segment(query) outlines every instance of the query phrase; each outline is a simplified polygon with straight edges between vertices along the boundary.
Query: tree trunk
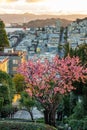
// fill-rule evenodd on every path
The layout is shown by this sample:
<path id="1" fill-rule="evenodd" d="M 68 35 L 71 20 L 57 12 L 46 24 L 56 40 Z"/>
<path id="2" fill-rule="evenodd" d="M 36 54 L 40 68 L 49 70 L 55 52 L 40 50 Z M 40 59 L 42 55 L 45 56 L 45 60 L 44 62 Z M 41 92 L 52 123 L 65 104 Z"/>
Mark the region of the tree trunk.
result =
<path id="1" fill-rule="evenodd" d="M 55 118 L 56 111 L 51 111 L 49 114 L 49 125 L 55 126 L 56 124 L 55 125 L 56 121 Z"/>
<path id="2" fill-rule="evenodd" d="M 49 114 L 48 110 L 44 110 L 44 119 L 46 124 L 49 124 Z"/>
<path id="3" fill-rule="evenodd" d="M 45 123 L 50 125 L 55 126 L 56 121 L 55 118 L 56 111 L 52 111 L 54 110 L 50 111 L 46 110 L 45 109 L 44 114 Z"/>
<path id="4" fill-rule="evenodd" d="M 31 110 L 29 110 L 30 116 L 31 116 L 31 120 L 34 121 L 33 114 Z"/>

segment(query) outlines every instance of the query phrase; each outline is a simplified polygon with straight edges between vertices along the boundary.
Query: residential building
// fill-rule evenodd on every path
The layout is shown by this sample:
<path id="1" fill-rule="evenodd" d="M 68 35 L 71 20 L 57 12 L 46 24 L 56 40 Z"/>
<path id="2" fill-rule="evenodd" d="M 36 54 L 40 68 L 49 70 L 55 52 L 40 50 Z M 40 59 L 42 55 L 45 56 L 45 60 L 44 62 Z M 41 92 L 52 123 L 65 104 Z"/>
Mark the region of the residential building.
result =
<path id="1" fill-rule="evenodd" d="M 0 53 L 0 56 L 6 57 L 7 56 L 9 60 L 8 61 L 8 65 L 7 66 L 8 70 L 8 74 L 10 74 L 12 76 L 17 73 L 17 69 L 19 65 L 25 61 L 26 61 L 26 52 L 18 51 L 13 51 L 13 49 L 11 53 L 11 49 L 10 51 L 2 53 Z"/>
<path id="2" fill-rule="evenodd" d="M 0 56 L 0 70 L 5 72 L 8 73 L 8 64 L 9 60 L 8 56 Z"/>

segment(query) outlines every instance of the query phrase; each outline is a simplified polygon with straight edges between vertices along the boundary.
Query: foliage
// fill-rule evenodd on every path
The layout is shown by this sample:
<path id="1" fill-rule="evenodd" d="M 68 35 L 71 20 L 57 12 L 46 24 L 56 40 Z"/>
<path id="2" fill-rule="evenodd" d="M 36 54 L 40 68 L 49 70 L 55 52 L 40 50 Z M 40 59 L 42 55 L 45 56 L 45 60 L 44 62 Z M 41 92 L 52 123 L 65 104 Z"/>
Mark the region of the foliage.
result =
<path id="1" fill-rule="evenodd" d="M 0 88 L 0 97 L 3 98 L 3 102 L 4 100 L 3 105 L 10 103 L 11 99 L 10 101 L 10 94 L 9 89 L 7 85 L 2 85 Z"/>
<path id="2" fill-rule="evenodd" d="M 64 38 L 67 43 L 68 33 L 68 27 L 65 28 L 64 37 Z"/>
<path id="3" fill-rule="evenodd" d="M 59 44 L 62 39 L 62 35 L 64 31 L 64 27 L 60 27 L 60 33 Z"/>
<path id="4" fill-rule="evenodd" d="M 6 86 L 7 86 L 10 96 L 11 100 L 13 98 L 15 91 L 14 82 L 13 84 L 12 77 L 10 75 L 5 72 L 1 71 L 0 72 L 0 85 L 1 83 L 3 87 L 3 85 Z M 4 90 L 3 89 L 3 91 L 4 91 Z"/>
<path id="5" fill-rule="evenodd" d="M 77 104 L 74 109 L 74 113 L 68 118 L 77 119 L 82 119 L 84 117 L 85 113 L 84 112 L 83 103 L 81 102 L 77 102 Z"/>
<path id="6" fill-rule="evenodd" d="M 83 87 L 82 94 L 83 92 L 83 104 L 85 116 L 87 115 L 87 86 L 86 87 L 87 84 L 86 82 L 86 85 L 84 86 Z"/>
<path id="7" fill-rule="evenodd" d="M 81 101 L 79 102 L 77 102 L 77 104 L 74 109 L 74 113 L 68 118 L 67 117 L 66 121 L 69 125 L 70 126 L 72 127 L 72 130 L 81 130 L 79 129 L 83 130 L 86 130 L 87 128 L 87 119 L 85 118 L 83 117 L 85 117 L 85 113 L 83 105 L 83 102 Z"/>
<path id="8" fill-rule="evenodd" d="M 12 81 L 12 79 L 6 72 L 0 71 L 0 85 L 1 83 L 0 88 L 0 105 L 1 103 L 0 107 L 0 111 L 1 113 L 5 106 L 6 107 L 7 105 L 11 105 L 13 96 L 15 91 L 14 85 Z"/>
<path id="9" fill-rule="evenodd" d="M 85 120 L 86 119 L 80 120 L 73 119 L 68 122 L 72 129 L 73 130 L 87 130 L 87 119 Z"/>
<path id="10" fill-rule="evenodd" d="M 27 107 L 33 107 L 35 104 L 35 100 L 30 96 L 29 95 L 27 92 L 22 92 L 21 95 L 21 99 L 20 100 L 21 104 L 22 104 Z"/>
<path id="11" fill-rule="evenodd" d="M 3 28 L 5 28 L 5 25 L 1 19 L 0 20 L 0 29 Z"/>
<path id="12" fill-rule="evenodd" d="M 60 44 L 59 43 L 58 48 L 60 52 L 60 54 L 62 50 L 64 54 L 64 57 L 67 57 L 69 54 L 72 58 L 72 56 L 74 52 L 75 51 L 71 48 L 70 47 L 70 43 L 68 42 L 67 41 L 64 45 Z"/>
<path id="13" fill-rule="evenodd" d="M 68 56 L 69 53 L 70 55 L 70 45 L 68 41 L 67 43 L 65 43 L 64 47 L 63 45 L 64 51 L 64 57 Z"/>
<path id="14" fill-rule="evenodd" d="M 74 94 L 73 92 L 72 92 L 68 94 L 63 96 L 63 112 L 64 116 L 68 116 L 67 117 L 71 115 L 73 112 L 73 110 L 76 105 L 76 98 L 77 98 Z"/>
<path id="15" fill-rule="evenodd" d="M 32 97 L 31 98 L 27 92 L 21 92 L 21 99 L 19 100 L 21 105 L 26 107 L 30 114 L 32 120 L 34 120 L 33 117 L 32 109 L 35 105 L 35 101 Z"/>
<path id="16" fill-rule="evenodd" d="M 53 125 L 52 122 L 54 123 L 55 117 L 55 113 L 57 108 L 59 104 L 61 95 L 68 93 L 74 89 L 73 82 L 78 81 L 78 82 L 82 80 L 83 83 L 87 77 L 85 74 L 87 74 L 87 69 L 80 65 L 80 61 L 78 57 L 69 58 L 71 57 L 67 56 L 65 59 L 61 59 L 57 56 L 56 56 L 51 60 L 53 61 L 49 61 L 48 59 L 45 59 L 43 63 L 40 59 L 36 61 L 35 59 L 33 60 L 29 60 L 28 62 L 21 64 L 21 67 L 19 67 L 18 72 L 19 72 L 24 75 L 26 81 L 28 85 L 27 87 L 28 87 L 27 91 L 30 95 L 31 96 L 35 97 L 37 101 L 38 100 L 41 103 L 43 107 L 46 111 L 43 111 L 46 113 L 44 113 L 46 117 L 45 119 L 49 119 L 51 122 L 48 121 L 48 125 L 49 124 Z"/>
<path id="17" fill-rule="evenodd" d="M 81 60 L 81 64 L 86 66 L 87 68 L 87 44 L 83 43 L 84 44 L 78 45 L 75 49 L 75 50 L 70 47 L 70 43 L 66 43 L 64 46 L 60 46 L 62 50 L 63 48 L 65 51 L 64 50 L 65 57 L 69 54 L 71 57 L 76 56 L 74 57 L 79 56 L 80 60 Z M 76 90 L 74 91 L 73 92 L 75 100 L 73 101 L 77 102 L 78 95 L 79 96 L 83 96 L 83 108 L 86 115 L 87 113 L 87 95 L 86 97 L 87 93 L 86 95 L 87 91 L 87 88 L 86 90 L 87 86 L 87 79 L 85 83 L 85 84 L 82 82 L 75 82 L 74 81 L 73 86 L 75 86 Z M 67 105 L 67 107 L 65 103 L 64 105 L 65 110 L 66 112 L 67 110 L 69 115 L 69 111 L 68 111 L 70 106 L 71 109 L 71 106 L 72 105 Z M 70 98 L 69 100 L 68 98 L 67 103 L 69 103 Z M 73 110 L 72 108 L 71 111 L 71 113 L 74 113 L 72 112 Z M 68 109 L 66 109 L 67 108 L 68 106 Z"/>
<path id="18" fill-rule="evenodd" d="M 44 110 L 44 109 L 39 101 L 36 100 L 35 103 L 35 105 L 39 111 L 43 112 Z"/>
<path id="19" fill-rule="evenodd" d="M 14 109 L 13 108 L 11 104 L 6 104 L 6 105 L 2 107 L 1 112 L 1 117 L 3 118 L 10 117 L 13 112 Z"/>
<path id="20" fill-rule="evenodd" d="M 1 52 L 4 48 L 5 47 L 9 47 L 9 42 L 6 34 L 5 27 L 5 26 L 2 20 L 0 20 L 0 50 Z"/>
<path id="21" fill-rule="evenodd" d="M 67 42 L 63 45 L 59 44 L 58 48 L 61 52 L 62 49 L 64 52 L 64 57 L 66 57 L 69 53 L 70 57 L 77 56 L 80 58 L 81 62 L 84 66 L 85 63 L 87 66 L 87 44 L 83 43 L 83 44 L 77 46 L 75 49 L 71 48 L 70 44 L 71 43 Z"/>
<path id="22" fill-rule="evenodd" d="M 38 123 L 44 123 L 44 118 L 39 118 L 35 121 Z"/>
<path id="23" fill-rule="evenodd" d="M 75 89 L 74 93 L 76 96 L 81 95 L 83 98 L 83 107 L 85 115 L 87 115 L 87 79 L 85 84 L 82 82 L 75 82 L 74 85 L 76 87 L 76 91 Z M 79 56 L 80 60 L 81 60 L 81 64 L 86 66 L 87 68 L 87 44 L 83 43 L 83 44 L 76 46 L 78 47 L 74 50 L 72 49 L 70 50 L 70 54 L 71 58 L 73 56 Z"/>
<path id="24" fill-rule="evenodd" d="M 12 129 L 17 130 L 55 130 L 57 129 L 48 125 L 41 124 L 39 123 L 40 124 L 36 123 L 24 122 L 8 121 L 0 121 L 0 129 L 3 130 L 14 130 Z"/>
<path id="25" fill-rule="evenodd" d="M 85 74 L 87 73 L 87 69 L 84 69 L 80 64 L 79 58 L 70 58 L 69 56 L 64 59 L 60 59 L 56 56 L 51 63 L 46 59 L 44 63 L 39 60 L 36 62 L 35 60 L 35 62 L 31 60 L 27 63 L 22 64 L 20 68 L 19 69 L 20 73 L 24 75 L 25 77 L 25 79 L 28 84 L 29 89 L 28 91 L 30 95 L 33 95 L 38 98 L 42 97 L 44 94 L 48 97 L 43 97 L 42 102 L 48 101 L 48 104 L 50 101 L 50 103 L 54 101 L 52 98 L 52 96 L 54 96 L 54 98 L 57 93 L 63 94 L 67 92 L 69 92 L 74 89 L 72 85 L 72 82 L 77 81 L 79 81 L 79 78 L 81 78 L 83 82 L 85 77 L 86 78 Z M 45 94 L 43 91 L 43 90 L 47 92 Z M 48 96 L 48 94 L 51 94 L 51 96 Z M 41 95 L 37 94 L 40 93 Z M 46 99 L 48 100 L 45 100 Z"/>
<path id="26" fill-rule="evenodd" d="M 84 43 L 80 45 L 74 50 L 72 48 L 70 51 L 70 55 L 73 56 L 79 56 L 79 57 L 81 60 L 82 64 L 86 64 L 87 66 L 87 44 Z"/>
<path id="27" fill-rule="evenodd" d="M 19 74 L 15 74 L 13 78 L 13 82 L 14 82 L 17 93 L 18 93 L 22 92 L 25 88 L 25 84 L 23 75 Z"/>
<path id="28" fill-rule="evenodd" d="M 3 104 L 4 100 L 3 97 L 0 97 L 0 112 L 2 109 Z"/>

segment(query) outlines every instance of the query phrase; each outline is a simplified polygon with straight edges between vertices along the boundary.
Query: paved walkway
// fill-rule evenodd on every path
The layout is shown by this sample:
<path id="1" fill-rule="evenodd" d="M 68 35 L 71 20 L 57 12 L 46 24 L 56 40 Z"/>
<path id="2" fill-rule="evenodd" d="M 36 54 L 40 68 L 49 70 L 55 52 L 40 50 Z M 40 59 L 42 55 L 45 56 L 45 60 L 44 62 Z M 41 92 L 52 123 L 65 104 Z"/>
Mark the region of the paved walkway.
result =
<path id="1" fill-rule="evenodd" d="M 24 110 L 20 110 L 16 112 L 13 116 L 13 118 L 20 119 L 31 119 L 31 117 L 28 111 Z M 33 113 L 34 119 L 37 119 L 43 117 L 43 113 L 42 113 L 39 111 L 38 111 L 36 107 L 34 108 L 33 109 Z"/>

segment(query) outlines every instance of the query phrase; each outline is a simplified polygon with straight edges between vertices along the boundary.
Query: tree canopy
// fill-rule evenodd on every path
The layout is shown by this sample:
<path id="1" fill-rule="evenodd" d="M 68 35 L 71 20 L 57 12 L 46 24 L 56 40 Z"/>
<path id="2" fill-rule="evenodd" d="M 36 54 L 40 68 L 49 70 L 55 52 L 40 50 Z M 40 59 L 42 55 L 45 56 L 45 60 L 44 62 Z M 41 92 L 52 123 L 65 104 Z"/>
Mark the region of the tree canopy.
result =
<path id="1" fill-rule="evenodd" d="M 20 74 L 15 74 L 13 78 L 13 81 L 15 85 L 16 91 L 18 93 L 22 92 L 25 88 L 25 85 L 24 76 Z"/>
<path id="2" fill-rule="evenodd" d="M 32 109 L 35 105 L 35 101 L 31 96 L 30 97 L 28 93 L 24 91 L 25 92 L 21 92 L 21 97 L 19 101 L 20 101 L 21 106 L 27 107 L 26 108 L 30 114 L 32 121 L 34 120 L 33 116 Z"/>
<path id="3" fill-rule="evenodd" d="M 3 111 L 4 109 L 5 108 L 12 105 L 12 100 L 15 92 L 15 88 L 13 83 L 12 80 L 12 79 L 6 72 L 0 71 L 0 111 Z M 5 115 L 6 117 L 6 114 Z"/>
<path id="4" fill-rule="evenodd" d="M 51 119 L 46 123 L 53 125 L 55 124 L 54 117 L 55 119 L 55 113 L 59 103 L 60 99 L 60 95 L 63 95 L 70 92 L 71 91 L 75 89 L 73 85 L 73 82 L 78 81 L 78 82 L 80 81 L 84 82 L 87 77 L 87 69 L 80 65 L 80 61 L 78 57 L 75 57 L 71 58 L 68 56 L 65 58 L 60 59 L 58 56 L 56 56 L 51 60 L 53 61 L 49 61 L 48 59 L 45 59 L 43 63 L 40 59 L 36 61 L 32 60 L 29 60 L 28 62 L 21 64 L 21 67 L 19 67 L 18 72 L 20 72 L 25 78 L 25 82 L 26 80 L 28 86 L 27 92 L 28 92 L 30 96 L 34 96 L 42 105 L 47 112 L 45 113 L 48 114 L 48 119 Z"/>
<path id="5" fill-rule="evenodd" d="M 3 51 L 4 47 L 9 47 L 9 43 L 5 29 L 5 25 L 1 19 L 0 22 L 0 51 Z"/>

